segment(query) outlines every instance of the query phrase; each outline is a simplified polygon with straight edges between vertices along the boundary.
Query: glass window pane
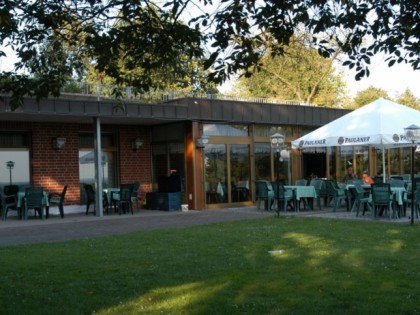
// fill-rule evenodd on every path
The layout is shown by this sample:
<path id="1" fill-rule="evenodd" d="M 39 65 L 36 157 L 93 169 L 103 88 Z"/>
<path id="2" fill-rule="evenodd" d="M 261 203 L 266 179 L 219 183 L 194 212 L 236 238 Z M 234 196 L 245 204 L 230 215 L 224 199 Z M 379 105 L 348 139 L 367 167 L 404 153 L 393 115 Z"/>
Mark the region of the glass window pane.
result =
<path id="1" fill-rule="evenodd" d="M 329 165 L 328 166 L 329 170 L 329 174 L 328 178 L 331 179 L 337 179 L 336 168 L 336 150 L 338 150 L 338 148 L 336 147 L 331 147 L 327 149 L 328 155 L 328 161 Z"/>
<path id="2" fill-rule="evenodd" d="M 222 203 L 227 202 L 227 160 L 226 145 L 222 144 L 209 144 L 204 148 L 205 180 L 206 202 L 207 204 Z"/>
<path id="3" fill-rule="evenodd" d="M 231 181 L 231 190 L 232 194 L 231 198 L 232 202 L 236 202 L 249 201 L 250 199 L 249 186 L 250 188 L 250 166 L 249 149 L 249 145 L 243 144 L 231 144 L 230 147 L 230 159 Z"/>
<path id="4" fill-rule="evenodd" d="M 169 159 L 170 175 L 179 175 L 181 176 L 182 184 L 182 191 L 184 191 L 185 183 L 185 160 L 184 156 L 185 146 L 183 143 L 176 143 L 174 144 L 170 144 L 169 147 Z"/>
<path id="5" fill-rule="evenodd" d="M 154 182 L 157 186 L 157 179 L 161 176 L 168 176 L 169 172 L 169 166 L 167 150 L 167 145 L 165 144 L 153 144 L 152 147 L 153 166 Z"/>
<path id="6" fill-rule="evenodd" d="M 400 150 L 399 148 L 395 148 L 393 149 L 389 149 L 390 169 L 390 175 L 398 175 L 402 174 L 401 172 L 402 162 L 400 159 L 401 155 L 400 154 Z"/>
<path id="7" fill-rule="evenodd" d="M 376 163 L 377 173 L 376 175 L 381 176 L 382 176 L 384 171 L 383 166 L 383 153 L 382 149 L 377 149 L 376 152 Z M 373 176 L 376 174 L 371 174 L 371 176 Z M 384 150 L 386 157 L 386 149 L 385 152 Z M 386 164 L 386 161 L 385 162 Z"/>
<path id="8" fill-rule="evenodd" d="M 95 173 L 94 154 L 93 150 L 85 151 L 87 150 L 79 150 L 79 178 L 80 186 L 81 200 L 83 203 L 86 199 L 85 192 L 82 184 L 90 184 L 94 185 L 95 181 Z M 101 161 L 101 165 L 103 173 L 103 188 L 117 187 L 118 186 L 117 182 L 115 153 L 111 151 L 102 151 Z"/>
<path id="9" fill-rule="evenodd" d="M 248 126 L 244 125 L 237 125 L 217 124 L 204 124 L 203 127 L 203 134 L 207 136 L 229 136 L 233 137 L 237 136 L 244 137 L 248 136 Z"/>
<path id="10" fill-rule="evenodd" d="M 276 133 L 278 133 L 282 134 L 286 137 L 292 137 L 293 135 L 293 129 L 292 127 L 284 126 L 266 126 L 256 125 L 254 129 L 255 131 L 255 136 L 258 137 L 269 137 Z"/>
<path id="11" fill-rule="evenodd" d="M 9 185 L 11 180 L 12 185 L 26 185 L 30 184 L 30 169 L 29 150 L 2 150 L 0 153 L 0 186 Z M 9 169 L 6 164 L 9 160 L 14 162 L 13 168 Z"/>
<path id="12" fill-rule="evenodd" d="M 94 148 L 94 135 L 92 134 L 81 134 L 79 137 L 79 148 Z M 114 136 L 109 134 L 106 134 L 101 136 L 101 147 L 104 148 L 110 148 L 115 146 L 114 140 Z"/>
<path id="13" fill-rule="evenodd" d="M 270 144 L 268 143 L 256 143 L 254 146 L 255 164 L 255 168 L 256 180 L 271 180 L 270 161 L 270 155 L 271 153 L 270 148 Z"/>
<path id="14" fill-rule="evenodd" d="M 29 147 L 29 137 L 28 133 L 22 132 L 1 132 L 0 135 L 0 147 L 7 148 L 16 148 Z"/>
<path id="15" fill-rule="evenodd" d="M 351 146 L 344 146 L 339 148 L 340 152 L 340 157 L 339 155 L 340 161 L 340 167 L 338 176 L 338 180 L 344 182 L 348 181 L 347 180 L 346 176 L 348 167 L 351 166 L 353 169 L 353 149 L 355 149 Z"/>
<path id="16" fill-rule="evenodd" d="M 403 159 L 403 165 L 402 174 L 411 174 L 411 149 L 413 148 L 408 147 L 406 148 L 402 148 L 401 152 Z M 417 153 L 416 155 L 418 155 Z M 419 170 L 418 168 L 417 170 Z"/>
<path id="17" fill-rule="evenodd" d="M 368 171 L 369 175 L 371 173 L 369 169 L 369 147 L 365 146 L 356 146 L 354 147 L 355 151 L 356 162 L 356 166 L 354 169 L 355 175 L 356 173 L 357 178 L 361 179 L 364 171 Z"/>

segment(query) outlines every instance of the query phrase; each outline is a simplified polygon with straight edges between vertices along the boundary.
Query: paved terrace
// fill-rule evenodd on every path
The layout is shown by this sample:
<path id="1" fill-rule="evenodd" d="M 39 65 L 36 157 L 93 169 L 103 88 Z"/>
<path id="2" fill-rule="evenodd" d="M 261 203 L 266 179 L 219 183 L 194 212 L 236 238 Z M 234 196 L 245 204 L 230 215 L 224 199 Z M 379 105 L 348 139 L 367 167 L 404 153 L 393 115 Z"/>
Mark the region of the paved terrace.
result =
<path id="1" fill-rule="evenodd" d="M 267 217 L 272 217 L 277 214 L 273 211 L 259 211 L 254 207 L 229 208 L 214 210 L 192 210 L 185 212 L 178 211 L 136 210 L 133 215 L 129 214 L 120 215 L 116 214 L 105 215 L 100 218 L 91 214 L 85 215 L 85 206 L 66 206 L 65 211 L 65 218 L 61 219 L 56 208 L 50 208 L 50 218 L 43 220 L 32 217 L 25 221 L 18 220 L 16 216 L 11 216 L 5 221 L 0 221 L 0 246 L 4 246 L 48 242 L 55 242 L 98 237 L 102 236 L 122 234 L 136 231 L 183 227 L 242 220 L 249 220 Z M 355 213 L 348 212 L 343 208 L 336 212 L 332 212 L 330 207 L 320 211 L 281 212 L 281 216 L 292 216 L 315 217 L 330 219 L 354 220 L 378 222 L 391 222 L 397 224 L 409 224 L 409 208 L 406 217 L 391 220 L 386 216 L 374 220 L 368 215 L 356 217 Z M 420 224 L 419 219 L 415 219 L 415 224 Z"/>

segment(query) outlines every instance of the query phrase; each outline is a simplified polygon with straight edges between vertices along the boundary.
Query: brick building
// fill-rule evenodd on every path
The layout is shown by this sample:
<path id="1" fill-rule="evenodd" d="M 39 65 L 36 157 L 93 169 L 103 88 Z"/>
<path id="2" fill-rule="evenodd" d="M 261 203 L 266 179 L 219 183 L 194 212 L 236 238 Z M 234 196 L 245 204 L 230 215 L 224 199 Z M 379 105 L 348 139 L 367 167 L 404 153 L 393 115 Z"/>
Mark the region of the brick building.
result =
<path id="1" fill-rule="evenodd" d="M 291 156 L 282 165 L 281 173 L 283 181 L 290 182 L 319 170 L 319 177 L 326 177 L 330 170 L 328 166 L 328 155 L 325 151 L 309 152 L 310 156 L 305 156 L 304 152 L 290 151 L 290 141 L 348 112 L 347 110 L 262 102 L 244 102 L 211 98 L 185 98 L 153 104 L 138 102 L 128 102 L 116 106 L 114 101 L 62 96 L 58 99 L 35 100 L 28 98 L 23 106 L 14 111 L 9 108 L 9 100 L 6 95 L 0 105 L 0 185 L 9 184 L 9 174 L 14 183 L 41 186 L 47 191 L 60 191 L 64 184 L 68 186 L 66 204 L 82 204 L 86 201 L 81 184 L 89 182 L 100 188 L 107 187 L 117 187 L 123 183 L 139 181 L 141 185 L 140 198 L 144 199 L 147 193 L 158 189 L 158 180 L 160 176 L 181 175 L 183 185 L 182 202 L 189 204 L 190 209 L 225 207 L 229 205 L 251 205 L 255 200 L 254 179 L 265 178 L 274 179 L 274 161 L 270 143 L 270 134 L 281 131 L 286 137 L 285 148 Z M 14 160 L 15 166 L 11 170 L 6 168 L 5 161 Z M 203 148 L 197 143 L 205 136 L 209 143 Z M 60 149 L 54 144 L 57 139 L 62 139 L 65 143 Z M 141 140 L 142 144 L 139 148 L 133 148 L 135 140 Z M 97 145 L 99 139 L 102 151 Z"/>

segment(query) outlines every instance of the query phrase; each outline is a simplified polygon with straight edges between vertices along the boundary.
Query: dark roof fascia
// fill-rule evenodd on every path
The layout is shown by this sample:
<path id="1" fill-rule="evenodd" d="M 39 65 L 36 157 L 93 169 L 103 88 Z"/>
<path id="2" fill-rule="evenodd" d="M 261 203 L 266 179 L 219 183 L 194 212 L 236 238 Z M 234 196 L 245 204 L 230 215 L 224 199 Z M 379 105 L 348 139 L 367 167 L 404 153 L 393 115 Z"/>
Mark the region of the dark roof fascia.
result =
<path id="1" fill-rule="evenodd" d="M 48 121 L 90 123 L 94 117 L 100 117 L 103 124 L 137 124 L 152 125 L 170 121 L 196 121 L 255 124 L 317 126 L 323 125 L 346 114 L 350 110 L 310 106 L 232 101 L 196 98 L 185 98 L 154 104 L 128 102 L 121 102 L 117 100 L 97 101 L 93 99 L 78 99 L 56 98 L 45 99 L 38 102 L 32 98 L 25 98 L 23 106 L 12 112 L 9 106 L 10 97 L 5 96 L 0 104 L 0 120 L 19 121 Z"/>

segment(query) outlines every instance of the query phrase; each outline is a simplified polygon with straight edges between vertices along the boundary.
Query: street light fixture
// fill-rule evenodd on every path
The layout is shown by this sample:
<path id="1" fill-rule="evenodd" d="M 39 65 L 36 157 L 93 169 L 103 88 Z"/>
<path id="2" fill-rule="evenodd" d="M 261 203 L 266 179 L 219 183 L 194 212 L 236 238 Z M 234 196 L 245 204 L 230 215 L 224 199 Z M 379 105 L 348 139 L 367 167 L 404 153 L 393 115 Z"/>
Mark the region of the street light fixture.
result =
<path id="1" fill-rule="evenodd" d="M 201 138 L 197 138 L 196 141 L 196 147 L 197 149 L 202 148 L 200 149 L 205 148 L 209 141 L 208 137 L 206 135 L 202 135 L 202 137 Z"/>
<path id="2" fill-rule="evenodd" d="M 277 197 L 276 195 L 277 203 L 277 214 L 279 215 L 280 211 L 279 204 L 279 172 L 280 156 L 280 152 L 284 142 L 285 136 L 279 133 L 275 133 L 270 137 L 271 139 L 271 146 L 274 151 L 275 149 L 276 155 L 276 185 L 277 187 L 276 191 Z"/>
<path id="3" fill-rule="evenodd" d="M 9 161 L 7 162 L 6 163 L 8 170 L 9 168 L 10 176 L 10 185 L 12 185 L 12 169 L 14 168 L 15 162 L 13 161 Z"/>
<path id="4" fill-rule="evenodd" d="M 416 125 L 412 124 L 404 129 L 407 140 L 408 140 L 412 142 L 411 163 L 411 224 L 415 223 L 414 222 L 414 217 L 415 197 L 415 192 L 416 190 L 414 176 L 414 157 L 416 145 L 416 143 L 420 141 L 420 128 Z"/>

